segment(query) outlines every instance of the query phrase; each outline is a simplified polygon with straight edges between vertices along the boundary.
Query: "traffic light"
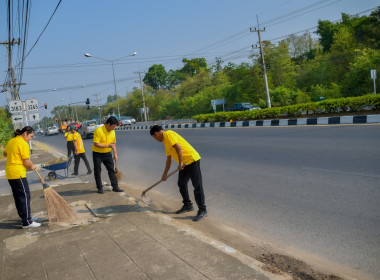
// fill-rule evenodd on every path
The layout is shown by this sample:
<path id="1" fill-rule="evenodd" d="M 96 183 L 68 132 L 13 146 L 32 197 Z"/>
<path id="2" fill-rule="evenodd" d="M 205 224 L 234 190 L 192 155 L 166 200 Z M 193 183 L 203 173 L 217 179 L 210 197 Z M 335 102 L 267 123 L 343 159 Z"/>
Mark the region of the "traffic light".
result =
<path id="1" fill-rule="evenodd" d="M 47 109 L 47 103 L 44 104 L 45 109 Z"/>
<path id="2" fill-rule="evenodd" d="M 90 104 L 90 100 L 91 99 L 87 98 L 86 103 L 88 106 Z"/>
<path id="3" fill-rule="evenodd" d="M 58 119 L 56 117 L 55 122 L 58 123 Z"/>

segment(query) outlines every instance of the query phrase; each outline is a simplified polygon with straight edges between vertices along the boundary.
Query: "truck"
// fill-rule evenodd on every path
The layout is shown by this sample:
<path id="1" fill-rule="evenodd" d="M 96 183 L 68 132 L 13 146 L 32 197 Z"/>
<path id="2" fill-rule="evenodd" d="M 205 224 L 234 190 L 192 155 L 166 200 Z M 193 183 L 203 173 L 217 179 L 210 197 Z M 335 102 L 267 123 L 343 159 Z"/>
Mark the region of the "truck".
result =
<path id="1" fill-rule="evenodd" d="M 233 107 L 233 108 L 226 109 L 226 111 L 244 111 L 249 110 L 262 109 L 259 107 L 254 107 L 251 103 L 245 102 L 243 103 L 235 103 Z"/>
<path id="2" fill-rule="evenodd" d="M 61 132 L 61 134 L 65 132 L 69 124 L 73 122 L 73 119 L 71 118 L 62 118 L 64 119 L 59 119 L 58 122 L 58 130 L 60 134 Z"/>
<path id="3" fill-rule="evenodd" d="M 81 134 L 82 138 L 86 139 L 89 138 L 93 137 L 95 130 L 100 127 L 104 125 L 102 124 L 98 124 L 96 120 L 86 120 L 88 121 L 83 121 L 80 128 L 78 129 L 78 133 Z"/>

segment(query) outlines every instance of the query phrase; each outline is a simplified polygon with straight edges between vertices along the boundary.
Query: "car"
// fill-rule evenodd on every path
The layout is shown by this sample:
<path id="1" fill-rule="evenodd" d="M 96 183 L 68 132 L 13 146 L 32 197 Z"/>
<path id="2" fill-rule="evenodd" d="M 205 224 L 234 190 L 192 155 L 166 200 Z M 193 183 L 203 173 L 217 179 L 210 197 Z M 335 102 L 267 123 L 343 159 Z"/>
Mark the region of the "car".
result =
<path id="1" fill-rule="evenodd" d="M 43 135 L 44 134 L 43 131 L 42 131 L 38 129 L 37 129 L 33 132 L 35 132 L 35 135 Z"/>
<path id="2" fill-rule="evenodd" d="M 121 116 L 120 119 L 120 126 L 122 126 L 131 125 L 136 123 L 136 121 L 133 117 L 129 116 Z"/>
<path id="3" fill-rule="evenodd" d="M 81 126 L 82 125 L 77 122 L 72 122 L 68 124 L 68 127 L 71 127 L 73 125 L 77 128 L 75 129 L 79 129 Z"/>
<path id="4" fill-rule="evenodd" d="M 97 124 L 97 121 L 95 120 L 89 120 L 82 122 L 81 126 L 77 131 L 80 135 L 81 133 L 82 138 L 89 138 L 93 136 L 96 129 L 104 125 L 102 124 Z"/>
<path id="5" fill-rule="evenodd" d="M 46 136 L 54 135 L 58 135 L 59 133 L 59 131 L 57 127 L 54 126 L 46 128 L 44 133 L 45 133 Z"/>

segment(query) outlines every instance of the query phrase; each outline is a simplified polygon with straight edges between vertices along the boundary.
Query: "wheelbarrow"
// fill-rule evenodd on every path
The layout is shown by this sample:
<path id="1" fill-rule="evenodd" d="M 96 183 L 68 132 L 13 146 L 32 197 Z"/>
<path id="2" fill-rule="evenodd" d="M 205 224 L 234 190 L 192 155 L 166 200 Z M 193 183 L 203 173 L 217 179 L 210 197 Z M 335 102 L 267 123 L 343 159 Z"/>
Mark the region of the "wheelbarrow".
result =
<path id="1" fill-rule="evenodd" d="M 56 171 L 60 170 L 64 170 L 64 177 L 68 177 L 69 173 L 69 171 L 68 169 L 71 164 L 72 160 L 73 160 L 74 156 L 72 156 L 66 161 L 54 164 L 43 166 L 42 167 L 47 170 L 51 170 L 52 171 L 48 173 L 48 176 L 47 176 L 50 181 L 56 180 L 57 176 Z"/>

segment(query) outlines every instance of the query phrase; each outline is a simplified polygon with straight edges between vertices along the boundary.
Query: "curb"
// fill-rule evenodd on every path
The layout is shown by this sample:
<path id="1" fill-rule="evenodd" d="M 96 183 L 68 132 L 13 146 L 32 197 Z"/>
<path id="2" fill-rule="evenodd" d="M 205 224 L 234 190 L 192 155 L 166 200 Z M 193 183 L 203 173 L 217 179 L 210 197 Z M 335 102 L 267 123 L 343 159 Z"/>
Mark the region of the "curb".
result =
<path id="1" fill-rule="evenodd" d="M 180 124 L 162 125 L 163 128 L 199 128 L 222 127 L 246 127 L 269 126 L 284 126 L 307 125 L 325 125 L 348 124 L 361 124 L 380 123 L 380 113 L 375 115 L 364 115 L 350 116 L 330 117 L 285 119 L 263 120 L 240 121 L 226 122 L 216 122 L 202 123 L 184 124 Z M 153 125 L 145 125 L 143 126 L 139 126 L 119 127 L 114 129 L 119 131 L 128 130 L 137 130 L 150 129 Z"/>

